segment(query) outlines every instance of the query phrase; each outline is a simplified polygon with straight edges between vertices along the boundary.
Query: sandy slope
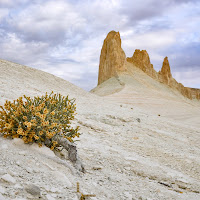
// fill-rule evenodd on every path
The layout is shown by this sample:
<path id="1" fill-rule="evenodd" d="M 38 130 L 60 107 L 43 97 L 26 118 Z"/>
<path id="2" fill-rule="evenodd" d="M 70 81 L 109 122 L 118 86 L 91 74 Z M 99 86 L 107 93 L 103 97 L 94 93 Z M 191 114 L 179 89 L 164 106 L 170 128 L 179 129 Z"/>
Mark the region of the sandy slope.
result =
<path id="1" fill-rule="evenodd" d="M 137 107 L 141 109 L 150 114 L 158 115 L 159 113 L 163 117 L 168 119 L 174 121 L 198 127 L 200 128 L 200 101 L 196 100 L 190 100 L 184 97 L 177 91 L 172 89 L 166 85 L 162 84 L 148 76 L 142 71 L 136 67 L 131 66 L 127 68 L 133 70 L 128 73 L 132 75 L 121 74 L 118 78 L 114 77 L 106 81 L 91 91 L 94 93 L 101 96 L 107 96 L 105 97 L 113 102 L 126 103 Z"/>
<path id="2" fill-rule="evenodd" d="M 88 93 L 81 89 L 61 79 L 49 74 L 5 61 L 1 61 L 0 64 L 0 90 L 0 105 L 7 99 L 14 99 L 23 94 L 32 95 L 39 95 L 52 90 L 77 99 L 77 115 L 75 123 L 80 125 L 82 134 L 79 141 L 77 141 L 80 156 L 86 167 L 87 172 L 84 174 L 78 174 L 67 160 L 62 160 L 55 156 L 47 147 L 40 148 L 34 145 L 25 145 L 19 140 L 6 140 L 0 137 L 0 199 L 37 199 L 39 198 L 28 193 L 26 189 L 31 182 L 40 187 L 41 193 L 41 199 L 78 199 L 76 191 L 76 181 L 80 182 L 82 192 L 97 195 L 91 199 L 111 200 L 152 199 L 200 199 L 200 152 L 199 145 L 200 132 L 197 124 L 189 124 L 187 120 L 183 117 L 182 124 L 180 120 L 181 106 L 185 108 L 190 104 L 199 110 L 197 102 L 190 102 L 184 99 L 179 102 L 174 100 L 174 95 L 177 96 L 177 94 L 170 93 L 169 102 L 177 102 L 177 106 L 172 105 L 173 110 L 177 109 L 177 116 L 172 112 L 168 113 L 165 111 L 161 112 L 160 107 L 163 106 L 161 100 L 155 105 L 155 98 L 165 99 L 169 95 L 167 91 L 161 94 L 157 91 L 149 88 L 149 93 L 138 83 L 138 91 L 130 91 L 138 96 L 134 100 L 129 91 L 129 86 L 123 82 L 122 78 L 116 81 L 117 85 L 111 81 L 112 86 L 107 87 L 107 94 L 114 90 L 119 92 L 114 94 L 103 97 L 99 97 L 93 94 Z M 14 181 L 7 182 L 4 180 L 6 173 L 12 176 Z M 146 96 L 140 96 L 139 91 L 146 92 Z M 149 106 L 145 105 L 147 101 L 148 97 Z M 106 92 L 103 87 L 101 93 Z M 169 106 L 166 99 L 165 106 Z M 193 115 L 193 111 L 190 107 L 191 111 L 191 115 Z M 158 110 L 161 115 L 159 118 L 158 114 Z M 123 93 L 125 97 L 120 98 Z M 162 87 L 156 84 L 155 87 Z M 185 113 L 189 113 L 186 108 Z M 137 103 L 140 100 L 141 104 Z"/>

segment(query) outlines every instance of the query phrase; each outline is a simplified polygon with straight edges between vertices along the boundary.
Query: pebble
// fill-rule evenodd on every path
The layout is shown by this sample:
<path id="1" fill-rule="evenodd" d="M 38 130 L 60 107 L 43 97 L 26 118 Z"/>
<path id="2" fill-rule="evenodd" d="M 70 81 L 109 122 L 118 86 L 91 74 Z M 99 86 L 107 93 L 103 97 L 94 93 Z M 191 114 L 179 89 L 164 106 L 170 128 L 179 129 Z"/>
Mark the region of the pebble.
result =
<path id="1" fill-rule="evenodd" d="M 32 169 L 29 167 L 27 167 L 26 170 L 28 173 L 33 173 L 33 169 Z"/>
<path id="2" fill-rule="evenodd" d="M 10 174 L 6 174 L 4 175 L 0 178 L 7 182 L 12 183 L 14 183 L 12 184 L 16 183 L 16 181 Z"/>
<path id="3" fill-rule="evenodd" d="M 40 196 L 40 193 L 41 191 L 39 187 L 33 184 L 30 184 L 25 187 L 26 192 L 27 192 L 32 195 L 35 196 Z"/>
<path id="4" fill-rule="evenodd" d="M 20 162 L 18 161 L 15 163 L 19 166 L 20 166 Z"/>

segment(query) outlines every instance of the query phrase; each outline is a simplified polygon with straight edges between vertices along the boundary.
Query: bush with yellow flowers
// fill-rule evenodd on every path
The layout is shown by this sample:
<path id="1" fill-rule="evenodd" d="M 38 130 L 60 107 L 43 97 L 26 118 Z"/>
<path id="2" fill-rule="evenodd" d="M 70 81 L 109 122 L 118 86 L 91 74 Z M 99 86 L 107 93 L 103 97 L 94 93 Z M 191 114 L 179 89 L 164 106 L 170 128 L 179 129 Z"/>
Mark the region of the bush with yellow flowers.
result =
<path id="1" fill-rule="evenodd" d="M 26 96 L 20 97 L 12 102 L 8 101 L 5 102 L 4 106 L 0 106 L 0 134 L 7 138 L 20 138 L 26 143 L 36 143 L 40 146 L 44 144 L 53 150 L 58 144 L 56 140 L 57 137 L 62 137 L 67 139 L 72 143 L 74 137 L 79 137 L 79 127 L 74 128 L 71 126 L 71 122 L 74 118 L 76 107 L 75 100 L 61 95 L 62 94 L 55 94 L 52 92 L 49 96 L 47 93 L 44 96 L 31 98 Z M 48 143 L 45 142 L 48 141 Z"/>

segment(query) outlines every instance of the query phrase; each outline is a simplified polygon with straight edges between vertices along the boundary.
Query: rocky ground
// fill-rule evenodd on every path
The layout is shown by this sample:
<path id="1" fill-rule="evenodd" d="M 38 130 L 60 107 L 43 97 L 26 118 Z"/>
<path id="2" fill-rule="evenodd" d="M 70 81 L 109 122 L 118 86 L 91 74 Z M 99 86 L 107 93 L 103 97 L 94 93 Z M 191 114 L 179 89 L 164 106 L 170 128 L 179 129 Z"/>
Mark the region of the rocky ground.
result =
<path id="1" fill-rule="evenodd" d="M 23 94 L 33 96 L 37 94 L 40 95 L 47 91 L 61 92 L 64 95 L 68 94 L 72 97 L 76 97 L 77 101 L 77 116 L 73 123 L 80 126 L 80 131 L 82 134 L 76 142 L 79 155 L 84 164 L 86 169 L 86 173 L 77 172 L 70 162 L 66 157 L 66 152 L 62 152 L 62 157 L 45 147 L 40 148 L 36 145 L 26 145 L 19 139 L 11 140 L 0 138 L 0 200 L 29 199 L 39 199 L 50 200 L 57 199 L 76 200 L 80 199 L 80 193 L 77 193 L 77 181 L 80 185 L 80 191 L 84 194 L 93 194 L 97 197 L 91 197 L 87 199 L 110 200 L 146 200 L 165 199 L 196 200 L 200 199 L 200 132 L 198 126 L 194 124 L 185 123 L 172 117 L 164 116 L 158 116 L 158 112 L 151 113 L 146 108 L 125 102 L 118 102 L 113 100 L 114 96 L 100 97 L 86 92 L 61 79 L 55 77 L 49 74 L 14 64 L 12 64 L 13 74 L 9 73 L 11 63 L 2 61 L 0 79 L 1 83 L 0 94 L 1 95 L 0 104 L 2 105 L 6 99 L 14 99 Z"/>

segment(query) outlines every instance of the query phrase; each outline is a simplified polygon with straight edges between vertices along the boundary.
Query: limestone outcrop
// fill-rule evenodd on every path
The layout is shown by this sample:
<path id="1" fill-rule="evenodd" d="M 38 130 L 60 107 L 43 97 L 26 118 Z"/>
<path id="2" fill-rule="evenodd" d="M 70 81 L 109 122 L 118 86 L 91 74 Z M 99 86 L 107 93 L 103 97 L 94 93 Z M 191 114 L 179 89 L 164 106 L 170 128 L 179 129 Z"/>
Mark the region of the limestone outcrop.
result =
<path id="1" fill-rule="evenodd" d="M 142 50 L 136 49 L 132 57 L 127 57 L 127 61 L 133 64 L 138 67 L 147 74 L 153 78 L 156 78 L 156 71 L 154 69 L 152 64 L 151 64 L 149 56 L 146 50 Z"/>
<path id="2" fill-rule="evenodd" d="M 128 69 L 133 65 L 127 65 L 127 61 L 128 62 L 139 68 L 149 76 L 158 81 L 170 87 L 175 90 L 177 90 L 184 96 L 190 99 L 200 99 L 200 90 L 185 87 L 180 83 L 177 82 L 172 76 L 169 62 L 167 57 L 164 58 L 163 64 L 161 70 L 158 72 L 156 72 L 152 65 L 148 54 L 146 50 L 142 50 L 136 49 L 132 57 L 127 58 L 121 46 L 121 40 L 119 32 L 112 31 L 108 33 L 108 35 L 104 41 L 103 46 L 101 51 L 99 68 L 98 85 L 99 85 L 108 79 L 112 77 L 118 77 L 119 73 L 125 72 L 131 75 L 131 70 Z"/>
<path id="3" fill-rule="evenodd" d="M 168 57 L 165 57 L 163 63 L 161 70 L 159 73 L 160 81 L 166 83 L 164 84 L 170 85 L 170 80 L 171 82 L 172 76 L 171 71 L 168 59 Z"/>
<path id="4" fill-rule="evenodd" d="M 102 83 L 106 80 L 114 76 L 116 76 L 119 74 L 118 73 L 126 71 L 125 60 L 126 62 L 126 56 L 122 48 L 121 47 L 121 40 L 119 32 L 118 32 L 113 31 L 109 32 L 105 40 L 104 41 L 103 46 L 101 51 L 99 68 L 98 85 Z"/>

